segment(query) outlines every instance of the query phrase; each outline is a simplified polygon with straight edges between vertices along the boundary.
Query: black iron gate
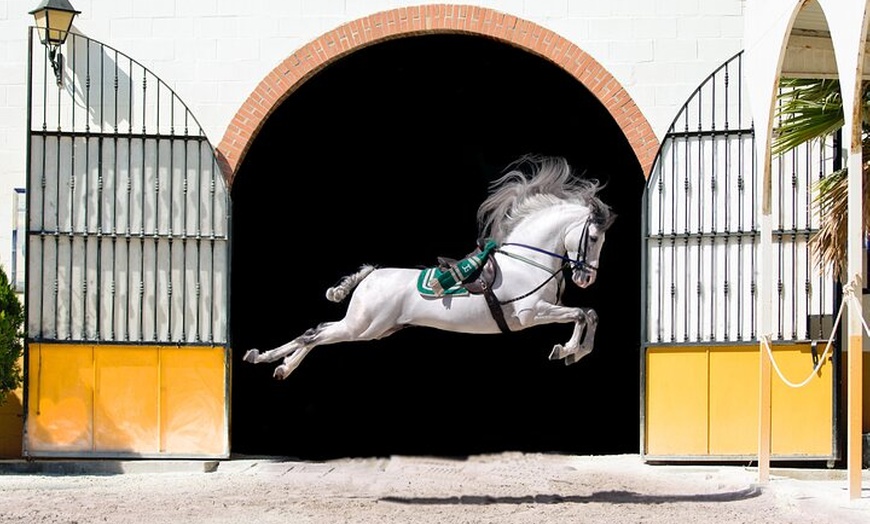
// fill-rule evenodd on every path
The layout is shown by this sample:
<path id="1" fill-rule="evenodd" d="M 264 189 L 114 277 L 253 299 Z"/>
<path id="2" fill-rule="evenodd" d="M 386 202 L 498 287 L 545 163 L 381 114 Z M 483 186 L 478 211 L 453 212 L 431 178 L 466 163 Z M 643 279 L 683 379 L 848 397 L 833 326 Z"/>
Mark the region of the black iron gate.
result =
<path id="1" fill-rule="evenodd" d="M 645 277 L 644 342 L 650 344 L 753 342 L 757 340 L 758 216 L 756 205 L 758 184 L 753 125 L 742 93 L 742 52 L 721 66 L 696 91 L 680 111 L 665 136 L 645 193 L 644 241 Z M 812 182 L 833 172 L 838 147 L 833 138 L 806 144 L 772 159 L 775 251 L 777 258 L 776 340 L 785 341 L 816 340 L 825 335 L 822 321 L 831 318 L 834 306 L 834 288 L 831 274 L 817 272 L 807 242 L 819 223 L 811 211 Z"/>
<path id="2" fill-rule="evenodd" d="M 743 87 L 743 54 L 737 54 L 717 69 L 695 91 L 667 130 L 644 195 L 643 242 L 642 379 L 641 448 L 647 459 L 751 459 L 757 451 L 756 427 L 758 423 L 759 293 L 760 266 L 759 185 L 754 128 Z M 819 271 L 808 245 L 819 219 L 812 211 L 813 183 L 835 170 L 839 147 L 835 136 L 805 144 L 772 160 L 773 253 L 776 258 L 774 310 L 775 328 L 769 350 L 781 379 L 774 383 L 777 419 L 772 452 L 777 458 L 829 460 L 837 456 L 838 352 L 819 360 L 829 338 L 836 305 L 836 288 L 830 271 Z M 807 376 L 818 379 L 806 387 L 795 385 Z"/>
<path id="3" fill-rule="evenodd" d="M 199 124 L 175 92 L 143 65 L 107 45 L 70 33 L 62 62 L 56 62 L 31 29 L 28 80 L 28 138 L 26 334 L 25 452 L 31 454 L 155 454 L 225 455 L 228 451 L 228 351 L 229 199 L 214 152 Z M 203 388 L 220 387 L 222 410 L 211 423 L 222 440 L 214 445 L 171 445 L 183 408 L 163 392 L 176 381 L 190 380 L 190 373 L 177 371 L 204 365 L 220 367 L 204 380 Z M 155 413 L 153 421 L 126 421 L 127 425 L 142 426 L 135 435 L 119 437 L 101 426 L 101 410 L 124 411 L 100 390 L 113 391 L 139 376 L 122 364 L 137 355 L 135 349 L 146 351 L 143 361 L 127 366 L 154 368 L 141 377 L 150 385 L 126 392 L 136 398 L 153 393 L 156 399 L 144 408 Z M 50 405 L 68 395 L 78 399 L 85 408 L 71 420 L 69 415 L 51 414 Z M 72 423 L 86 436 L 67 443 L 62 431 Z M 53 65 L 62 74 L 55 80 Z"/>

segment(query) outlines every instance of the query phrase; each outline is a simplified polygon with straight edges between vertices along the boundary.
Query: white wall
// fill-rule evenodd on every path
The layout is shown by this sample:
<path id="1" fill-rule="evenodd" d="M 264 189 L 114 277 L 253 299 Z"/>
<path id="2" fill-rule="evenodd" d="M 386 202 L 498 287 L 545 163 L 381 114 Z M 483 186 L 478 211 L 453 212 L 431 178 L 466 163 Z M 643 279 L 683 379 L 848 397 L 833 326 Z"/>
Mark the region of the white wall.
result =
<path id="1" fill-rule="evenodd" d="M 73 30 L 113 47 L 141 62 L 177 92 L 200 121 L 213 145 L 217 145 L 234 114 L 263 77 L 298 48 L 337 26 L 380 11 L 427 2 L 396 0 L 70 0 L 80 13 Z M 592 55 L 626 88 L 661 139 L 678 110 L 707 75 L 742 48 L 744 0 L 491 0 L 456 2 L 486 7 L 522 18 L 548 28 Z M 0 0 L 0 263 L 9 273 L 11 264 L 12 195 L 16 187 L 25 187 L 26 90 L 27 28 L 33 21 L 28 12 L 39 4 L 38 0 Z"/>

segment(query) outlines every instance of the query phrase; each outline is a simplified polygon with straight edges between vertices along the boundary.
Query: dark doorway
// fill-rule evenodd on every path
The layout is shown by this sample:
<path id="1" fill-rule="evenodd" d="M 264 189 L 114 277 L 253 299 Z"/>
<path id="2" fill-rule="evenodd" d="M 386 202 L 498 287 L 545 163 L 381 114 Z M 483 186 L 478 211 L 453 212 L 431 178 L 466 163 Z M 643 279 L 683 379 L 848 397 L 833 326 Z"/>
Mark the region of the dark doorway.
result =
<path id="1" fill-rule="evenodd" d="M 644 179 L 636 157 L 613 119 L 583 85 L 552 63 L 520 49 L 485 38 L 460 35 L 426 35 L 392 40 L 357 51 L 322 70 L 288 97 L 265 124 L 239 170 L 233 187 L 232 314 L 232 450 L 244 454 L 273 454 L 310 459 L 407 454 L 452 456 L 509 451 L 597 454 L 639 451 L 640 216 Z M 601 320 L 593 353 L 572 366 L 547 358 L 553 345 L 568 340 L 571 325 L 546 326 L 508 335 L 463 335 L 412 327 L 383 340 L 317 347 L 285 381 L 272 379 L 273 364 L 245 364 L 240 358 L 248 348 L 268 349 L 287 342 L 316 324 L 342 317 L 346 305 L 326 301 L 325 289 L 366 262 L 384 266 L 421 267 L 434 264 L 438 255 L 460 257 L 472 249 L 477 235 L 475 213 L 490 184 L 511 161 L 526 153 L 566 156 L 576 171 L 607 183 L 601 197 L 620 215 L 607 237 L 597 284 L 584 291 L 569 286 L 565 302 L 597 309 Z"/>

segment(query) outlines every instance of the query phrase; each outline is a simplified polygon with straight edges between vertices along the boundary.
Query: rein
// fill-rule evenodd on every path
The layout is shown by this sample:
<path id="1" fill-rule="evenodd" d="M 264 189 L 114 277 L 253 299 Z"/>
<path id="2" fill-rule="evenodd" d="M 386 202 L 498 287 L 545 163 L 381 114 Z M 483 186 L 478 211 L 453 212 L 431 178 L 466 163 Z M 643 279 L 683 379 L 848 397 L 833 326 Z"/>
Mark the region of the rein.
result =
<path id="1" fill-rule="evenodd" d="M 508 242 L 501 245 L 504 246 L 512 246 L 521 247 L 547 255 L 562 260 L 567 264 L 575 263 L 566 255 L 562 255 L 530 245 L 519 243 Z M 509 252 L 502 251 L 499 249 L 498 251 L 508 256 L 523 261 L 540 268 L 549 271 L 549 268 L 529 259 Z"/>
<path id="2" fill-rule="evenodd" d="M 502 246 L 512 246 L 521 247 L 552 256 L 565 261 L 561 266 L 551 273 L 549 268 L 535 261 L 497 248 L 496 251 L 510 257 L 532 265 L 550 273 L 550 276 L 543 281 L 537 286 L 523 294 L 507 300 L 500 300 L 499 305 L 505 305 L 523 299 L 533 294 L 545 286 L 551 280 L 561 273 L 562 270 L 569 266 L 572 262 L 567 256 L 563 256 L 537 247 L 519 243 L 506 243 Z M 557 290 L 557 297 L 560 293 L 561 284 Z"/>
<path id="3" fill-rule="evenodd" d="M 555 271 L 551 273 L 549 277 L 547 278 L 537 286 L 529 291 L 523 294 L 507 300 L 500 300 L 498 304 L 504 305 L 523 299 L 533 294 L 542 288 L 551 280 L 557 276 L 568 265 L 568 261 Z M 544 269 L 548 272 L 551 270 L 531 260 L 504 252 L 498 251 L 513 258 L 529 263 L 538 267 Z M 561 285 L 557 289 L 557 296 L 559 296 Z"/>

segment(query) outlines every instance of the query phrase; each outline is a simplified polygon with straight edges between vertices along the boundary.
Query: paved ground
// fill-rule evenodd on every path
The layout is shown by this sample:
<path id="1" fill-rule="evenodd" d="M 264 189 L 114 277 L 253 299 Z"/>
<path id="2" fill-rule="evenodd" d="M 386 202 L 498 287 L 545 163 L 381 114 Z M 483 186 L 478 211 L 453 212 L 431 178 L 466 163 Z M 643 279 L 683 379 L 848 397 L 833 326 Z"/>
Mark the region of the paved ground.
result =
<path id="1" fill-rule="evenodd" d="M 756 469 L 733 465 L 646 465 L 637 455 L 585 456 L 508 453 L 457 459 L 410 457 L 347 459 L 322 462 L 302 462 L 278 458 L 246 457 L 222 461 L 59 461 L 0 463 L 0 522 L 53 523 L 292 523 L 509 523 L 610 522 L 679 523 L 696 522 L 772 524 L 793 523 L 870 523 L 870 472 L 864 471 L 862 498 L 850 498 L 845 470 L 773 469 L 770 482 L 758 486 Z"/>

